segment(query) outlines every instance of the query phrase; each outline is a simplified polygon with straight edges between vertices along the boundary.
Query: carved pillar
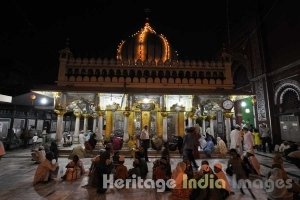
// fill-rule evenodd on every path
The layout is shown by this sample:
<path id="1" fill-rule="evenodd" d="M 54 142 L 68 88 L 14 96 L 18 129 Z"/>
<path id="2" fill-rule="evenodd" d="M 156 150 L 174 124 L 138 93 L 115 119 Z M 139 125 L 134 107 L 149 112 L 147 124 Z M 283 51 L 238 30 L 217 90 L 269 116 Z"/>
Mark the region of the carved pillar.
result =
<path id="1" fill-rule="evenodd" d="M 64 131 L 63 122 L 63 116 L 66 112 L 67 111 L 63 108 L 58 108 L 54 110 L 57 115 L 57 124 L 56 135 L 55 139 L 56 137 L 56 142 L 58 146 L 60 146 L 62 139 L 63 129 Z"/>
<path id="2" fill-rule="evenodd" d="M 98 124 L 99 138 L 101 140 L 103 140 L 103 112 L 99 110 L 97 111 L 98 117 Z"/>
<path id="3" fill-rule="evenodd" d="M 157 112 L 156 127 L 157 136 L 161 138 L 163 137 L 163 119 L 162 115 L 165 115 L 161 113 L 163 112 Z"/>
<path id="4" fill-rule="evenodd" d="M 257 127 L 256 114 L 256 109 L 255 111 L 256 104 L 256 100 L 255 96 L 253 97 L 252 98 L 252 103 L 253 115 L 254 123 L 254 127 Z"/>
<path id="5" fill-rule="evenodd" d="M 130 137 L 135 138 L 135 130 L 134 132 L 135 128 L 134 117 L 134 112 L 131 112 L 133 113 L 129 115 L 128 120 L 129 121 L 128 124 L 128 132 L 129 136 L 132 136 Z"/>
<path id="6" fill-rule="evenodd" d="M 192 127 L 194 125 L 193 122 L 193 117 L 194 113 L 190 112 L 188 114 L 188 127 Z"/>
<path id="7" fill-rule="evenodd" d="M 57 115 L 57 120 L 56 137 L 56 142 L 59 146 L 61 144 L 63 129 L 63 115 L 65 114 L 66 110 L 66 96 L 65 94 L 61 92 L 56 92 L 54 98 L 54 107 L 55 107 L 54 111 Z"/>
<path id="8" fill-rule="evenodd" d="M 112 125 L 113 120 L 112 122 L 113 112 L 111 110 L 107 110 L 106 113 L 106 125 L 105 136 L 105 140 L 109 140 L 112 132 L 113 124 Z"/>
<path id="9" fill-rule="evenodd" d="M 167 119 L 168 113 L 166 112 L 161 112 L 161 116 L 163 117 L 163 125 L 162 123 L 163 129 L 163 141 L 166 142 L 168 141 L 167 128 Z"/>
<path id="10" fill-rule="evenodd" d="M 96 133 L 97 125 L 97 117 L 98 117 L 97 113 L 93 113 L 92 115 L 93 119 L 93 132 Z"/>
<path id="11" fill-rule="evenodd" d="M 210 122 L 210 129 L 211 133 L 215 138 L 215 135 L 214 132 L 215 134 L 214 129 L 214 122 L 215 116 L 216 115 L 212 114 L 209 116 Z"/>
<path id="12" fill-rule="evenodd" d="M 179 136 L 183 137 L 185 132 L 185 121 L 184 112 L 180 111 L 182 112 L 178 112 L 178 136 Z"/>
<path id="13" fill-rule="evenodd" d="M 130 111 L 125 111 L 124 113 L 123 111 L 124 119 L 124 133 L 123 140 L 126 144 L 127 143 L 129 139 L 128 128 L 128 118 L 130 115 Z"/>
<path id="14" fill-rule="evenodd" d="M 226 138 L 228 149 L 230 146 L 230 139 L 231 127 L 231 123 L 230 119 L 231 119 L 233 113 L 229 112 L 225 112 L 224 114 L 225 118 L 225 122 L 226 134 Z"/>
<path id="15" fill-rule="evenodd" d="M 83 113 L 85 114 L 82 114 L 84 118 L 84 124 L 83 131 L 86 132 L 87 130 L 88 124 L 88 120 L 89 114 L 87 113 Z"/>
<path id="16" fill-rule="evenodd" d="M 201 116 L 202 122 L 202 133 L 205 137 L 206 135 L 206 131 L 205 133 L 206 129 L 206 125 L 205 121 L 207 117 L 208 116 L 203 116 L 205 115 Z"/>
<path id="17" fill-rule="evenodd" d="M 73 137 L 73 142 L 74 144 L 78 144 L 79 142 L 79 136 L 80 122 L 80 118 L 81 114 L 80 110 L 74 110 L 74 112 L 73 112 L 76 118 L 75 123 L 75 129 Z"/>

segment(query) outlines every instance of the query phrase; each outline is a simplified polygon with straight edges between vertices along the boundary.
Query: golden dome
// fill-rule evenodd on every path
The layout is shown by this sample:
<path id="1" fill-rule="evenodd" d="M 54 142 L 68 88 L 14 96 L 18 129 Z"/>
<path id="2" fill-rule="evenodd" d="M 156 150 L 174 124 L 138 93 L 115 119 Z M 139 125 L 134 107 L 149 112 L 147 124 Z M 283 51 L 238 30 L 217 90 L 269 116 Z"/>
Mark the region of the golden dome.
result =
<path id="1" fill-rule="evenodd" d="M 150 61 L 155 60 L 157 63 L 160 59 L 164 62 L 169 59 L 174 60 L 177 56 L 172 50 L 169 43 L 166 38 L 166 37 L 161 34 L 157 34 L 147 21 L 144 26 L 141 30 L 134 34 L 127 40 L 120 43 L 117 49 L 117 60 L 132 60 L 136 61 L 137 60 L 146 61 L 146 60 Z"/>

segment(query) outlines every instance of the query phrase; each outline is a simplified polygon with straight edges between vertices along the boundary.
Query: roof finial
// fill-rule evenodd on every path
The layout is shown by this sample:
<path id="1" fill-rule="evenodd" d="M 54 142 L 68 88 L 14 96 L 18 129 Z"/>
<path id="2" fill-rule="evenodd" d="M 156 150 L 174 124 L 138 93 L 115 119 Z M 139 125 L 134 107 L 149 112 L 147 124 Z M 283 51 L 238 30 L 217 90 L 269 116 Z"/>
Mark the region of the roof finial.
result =
<path id="1" fill-rule="evenodd" d="M 66 48 L 68 48 L 70 47 L 70 38 L 66 38 L 66 44 L 65 42 Z"/>
<path id="2" fill-rule="evenodd" d="M 149 17 L 151 12 L 151 9 L 147 8 L 144 9 L 144 10 L 146 18 L 146 23 L 150 22 L 149 21 Z"/>

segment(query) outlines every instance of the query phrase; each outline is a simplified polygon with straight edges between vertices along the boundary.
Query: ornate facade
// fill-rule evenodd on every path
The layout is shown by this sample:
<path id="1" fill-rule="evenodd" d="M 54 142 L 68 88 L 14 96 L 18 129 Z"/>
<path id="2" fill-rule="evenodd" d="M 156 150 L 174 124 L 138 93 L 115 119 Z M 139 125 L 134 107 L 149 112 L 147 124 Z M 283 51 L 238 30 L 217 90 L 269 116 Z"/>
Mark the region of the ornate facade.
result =
<path id="1" fill-rule="evenodd" d="M 222 103 L 224 99 L 233 98 L 238 99 L 241 94 L 248 95 L 252 93 L 239 93 L 234 90 L 231 65 L 231 56 L 223 51 L 220 59 L 212 61 L 182 61 L 177 59 L 177 55 L 164 35 L 156 33 L 149 23 L 145 23 L 141 30 L 134 34 L 127 40 L 121 42 L 117 48 L 116 59 L 88 58 L 75 57 L 69 47 L 61 50 L 59 60 L 59 69 L 57 85 L 53 88 L 45 88 L 41 91 L 36 90 L 36 92 L 52 95 L 55 100 L 55 111 L 58 116 L 56 138 L 60 141 L 64 127 L 64 114 L 71 113 L 75 116 L 74 141 L 78 141 L 78 136 L 80 129 L 86 130 L 91 129 L 99 134 L 100 138 L 108 138 L 113 134 L 121 133 L 125 141 L 140 131 L 144 125 L 149 125 L 151 136 L 158 136 L 165 141 L 170 139 L 173 135 L 184 135 L 185 126 L 193 126 L 196 120 L 201 120 L 201 127 L 210 127 L 213 134 L 217 134 L 225 137 L 225 131 Z M 230 131 L 230 120 L 225 130 Z M 229 119 L 229 115 L 227 110 L 225 116 Z M 83 119 L 83 127 L 80 120 Z"/>

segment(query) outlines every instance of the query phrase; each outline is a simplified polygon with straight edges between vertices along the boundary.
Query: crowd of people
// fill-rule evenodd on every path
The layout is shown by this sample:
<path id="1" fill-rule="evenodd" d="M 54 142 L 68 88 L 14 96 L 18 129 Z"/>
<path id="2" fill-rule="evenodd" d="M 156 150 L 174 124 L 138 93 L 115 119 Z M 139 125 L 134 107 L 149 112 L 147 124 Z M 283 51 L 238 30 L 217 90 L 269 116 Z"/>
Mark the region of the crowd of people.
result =
<path id="1" fill-rule="evenodd" d="M 255 150 L 260 151 L 265 151 L 268 149 L 263 145 L 267 145 L 269 151 L 273 153 L 272 145 L 268 138 L 266 131 L 263 136 L 258 129 L 252 129 L 236 125 L 230 134 L 230 140 L 227 147 L 226 142 L 220 137 L 214 138 L 214 135 L 207 131 L 205 136 L 198 131 L 197 127 L 192 127 L 186 128 L 182 146 L 182 161 L 175 163 L 176 167 L 172 169 L 171 165 L 172 159 L 170 154 L 168 141 L 164 143 L 161 152 L 161 157 L 153 162 L 152 174 L 151 178 L 149 174 L 148 164 L 150 161 L 148 156 L 149 140 L 148 126 L 145 126 L 141 134 L 139 143 L 143 147 L 134 152 L 131 168 L 125 165 L 125 156 L 119 154 L 119 151 L 114 151 L 112 143 L 105 143 L 105 149 L 100 151 L 99 155 L 92 158 L 89 170 L 85 170 L 81 158 L 85 157 L 85 150 L 95 149 L 97 141 L 96 136 L 92 134 L 86 141 L 86 137 L 79 137 L 80 145 L 76 146 L 69 157 L 70 161 L 65 167 L 65 173 L 60 179 L 67 181 L 75 181 L 87 173 L 89 177 L 87 187 L 96 187 L 99 194 L 107 192 L 107 187 L 104 187 L 103 176 L 112 174 L 115 180 L 120 179 L 124 180 L 142 178 L 142 179 L 163 180 L 166 184 L 171 179 L 175 181 L 175 187 L 165 186 L 165 191 L 171 191 L 172 199 L 225 199 L 234 193 L 234 189 L 239 189 L 244 196 L 246 188 L 252 198 L 256 200 L 256 197 L 247 181 L 254 177 L 261 179 L 274 180 L 282 179 L 286 180 L 289 178 L 283 167 L 283 161 L 282 156 L 290 146 L 286 142 L 278 148 L 278 154 L 276 154 L 273 160 L 272 168 L 268 175 L 262 175 L 259 161 L 255 155 Z M 54 141 L 52 146 L 47 153 L 41 146 L 38 150 L 37 163 L 39 163 L 35 175 L 33 183 L 46 182 L 57 176 L 58 168 L 57 157 L 58 159 L 58 150 Z M 267 191 L 268 199 L 291 199 L 300 192 L 300 187 L 296 182 L 292 182 L 293 188 L 275 188 L 275 191 Z M 218 152 L 222 159 L 229 156 L 227 165 L 216 161 L 212 166 L 205 159 L 198 163 L 199 147 L 201 148 L 208 159 L 212 157 L 212 153 Z M 221 188 L 209 187 L 212 182 L 208 181 L 208 186 L 204 188 L 198 187 L 192 184 L 200 182 L 207 181 L 207 177 L 214 181 L 221 180 Z M 233 181 L 239 182 L 242 181 L 242 185 L 238 184 L 238 188 L 233 188 L 228 179 L 229 175 L 233 177 Z M 91 142 L 89 147 L 86 142 Z"/>

